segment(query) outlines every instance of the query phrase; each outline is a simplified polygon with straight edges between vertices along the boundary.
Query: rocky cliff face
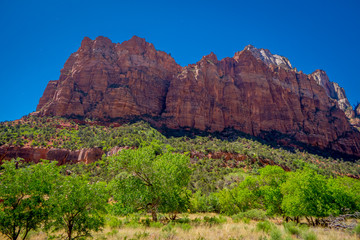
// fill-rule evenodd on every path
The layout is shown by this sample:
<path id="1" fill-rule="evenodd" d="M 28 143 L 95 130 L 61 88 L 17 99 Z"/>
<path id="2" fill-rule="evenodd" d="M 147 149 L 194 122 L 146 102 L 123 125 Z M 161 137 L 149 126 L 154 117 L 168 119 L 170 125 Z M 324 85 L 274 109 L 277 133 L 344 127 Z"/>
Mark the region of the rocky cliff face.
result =
<path id="1" fill-rule="evenodd" d="M 163 110 L 168 86 L 170 81 L 181 68 L 166 52 L 156 51 L 153 45 L 140 38 L 135 37 L 121 44 L 115 44 L 105 37 L 99 37 L 94 40 L 85 37 L 78 51 L 72 54 L 65 64 L 58 81 L 51 81 L 46 88 L 37 108 L 44 115 L 83 117 L 98 119 L 112 119 L 143 115 L 158 116 Z"/>
<path id="2" fill-rule="evenodd" d="M 354 112 L 351 105 L 348 100 L 345 93 L 345 90 L 338 85 L 338 84 L 334 82 L 330 82 L 329 78 L 324 70 L 316 70 L 316 71 L 309 75 L 315 79 L 315 80 L 318 84 L 324 88 L 328 96 L 333 99 L 337 102 L 340 109 L 343 110 L 348 118 L 353 118 L 355 117 Z"/>
<path id="3" fill-rule="evenodd" d="M 72 54 L 61 71 L 60 79 L 49 83 L 37 108 L 38 114 L 111 120 L 132 118 L 157 119 L 152 123 L 159 127 L 163 125 L 171 129 L 187 128 L 213 132 L 231 128 L 257 136 L 276 131 L 290 136 L 297 141 L 324 149 L 330 149 L 348 154 L 360 156 L 360 134 L 353 129 L 344 113 L 349 104 L 343 90 L 335 84 L 330 82 L 325 72 L 319 70 L 309 75 L 294 70 L 287 58 L 271 54 L 269 50 L 258 49 L 250 45 L 230 58 L 225 58 L 219 61 L 213 53 L 204 57 L 197 63 L 182 68 L 166 53 L 155 50 L 154 46 L 143 39 L 136 37 L 120 44 L 115 44 L 105 37 L 99 37 L 94 40 L 84 39 L 78 51 Z"/>
<path id="4" fill-rule="evenodd" d="M 27 162 L 33 162 L 37 163 L 42 159 L 52 160 L 56 160 L 60 165 L 67 164 L 72 164 L 82 162 L 86 164 L 94 162 L 100 159 L 104 153 L 102 149 L 98 148 L 86 149 L 72 151 L 65 149 L 60 149 L 50 148 L 52 149 L 44 148 L 36 148 L 24 147 L 8 146 L 2 145 L 4 146 L 0 146 L 0 165 L 3 160 L 9 160 L 18 158 L 22 158 Z"/>

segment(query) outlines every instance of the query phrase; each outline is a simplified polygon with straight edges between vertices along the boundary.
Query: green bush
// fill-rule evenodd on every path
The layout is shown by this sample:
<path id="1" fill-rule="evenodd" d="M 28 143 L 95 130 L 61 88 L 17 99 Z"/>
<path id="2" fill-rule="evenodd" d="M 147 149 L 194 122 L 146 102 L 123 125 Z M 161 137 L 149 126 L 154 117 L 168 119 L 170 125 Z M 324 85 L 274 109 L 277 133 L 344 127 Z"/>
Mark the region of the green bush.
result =
<path id="1" fill-rule="evenodd" d="M 215 225 L 221 224 L 227 222 L 227 219 L 226 218 L 222 216 L 216 217 L 217 216 L 211 217 L 205 216 L 203 219 L 205 223 L 209 224 L 210 226 Z"/>
<path id="2" fill-rule="evenodd" d="M 270 233 L 270 239 L 273 240 L 282 240 L 283 238 L 282 239 L 282 234 L 280 230 L 278 228 L 274 227 L 272 231 Z"/>
<path id="3" fill-rule="evenodd" d="M 187 223 L 184 223 L 176 225 L 179 226 L 182 230 L 187 231 L 188 231 L 193 227 L 189 224 Z"/>
<path id="4" fill-rule="evenodd" d="M 180 218 L 176 220 L 177 223 L 181 223 L 181 224 L 185 223 L 189 223 L 192 221 L 187 217 L 182 217 L 184 218 Z"/>
<path id="5" fill-rule="evenodd" d="M 305 232 L 302 237 L 303 237 L 304 240 L 317 240 L 317 237 L 315 233 L 311 231 L 307 231 L 309 232 Z"/>
<path id="6" fill-rule="evenodd" d="M 146 227 L 150 227 L 151 220 L 148 218 L 143 219 L 141 220 L 141 224 Z"/>
<path id="7" fill-rule="evenodd" d="M 245 224 L 249 224 L 250 223 L 250 219 L 246 217 L 245 216 L 242 220 Z"/>
<path id="8" fill-rule="evenodd" d="M 191 212 L 214 212 L 218 211 L 218 205 L 219 205 L 217 196 L 213 193 L 207 194 L 209 195 L 202 194 L 202 192 L 201 191 L 197 191 L 191 196 L 190 201 L 190 208 Z M 218 177 L 220 178 L 221 176 L 219 173 Z M 194 178 L 194 176 L 191 177 Z M 193 183 L 196 184 L 196 183 L 197 182 Z"/>
<path id="9" fill-rule="evenodd" d="M 150 222 L 150 227 L 157 228 L 159 228 L 163 226 L 164 225 L 160 222 Z"/>
<path id="10" fill-rule="evenodd" d="M 248 218 L 250 219 L 259 221 L 260 220 L 265 220 L 267 218 L 266 213 L 264 210 L 260 209 L 252 209 L 245 212 L 242 212 L 232 217 L 237 217 L 241 219 L 244 218 Z"/>
<path id="11" fill-rule="evenodd" d="M 199 218 L 196 218 L 192 220 L 191 223 L 192 225 L 196 226 L 201 225 L 199 224 L 203 221 Z"/>
<path id="12" fill-rule="evenodd" d="M 109 216 L 111 217 L 107 218 L 107 225 L 112 229 L 116 228 L 120 228 L 121 227 L 123 223 L 122 223 L 121 219 L 118 218 L 113 216 Z"/>
<path id="13" fill-rule="evenodd" d="M 354 233 L 357 233 L 355 234 L 360 235 L 360 224 L 358 224 L 354 229 Z"/>
<path id="14" fill-rule="evenodd" d="M 173 232 L 174 230 L 174 226 L 176 225 L 172 222 L 169 223 L 163 227 L 162 231 L 165 232 Z"/>
<path id="15" fill-rule="evenodd" d="M 257 231 L 262 231 L 266 233 L 268 233 L 273 229 L 274 225 L 274 224 L 270 222 L 267 219 L 266 221 L 262 221 L 257 223 L 256 228 Z"/>
<path id="16" fill-rule="evenodd" d="M 297 223 L 292 222 L 288 222 L 283 224 L 285 231 L 289 233 L 290 234 L 298 236 L 302 235 L 301 234 L 301 229 L 295 224 Z"/>

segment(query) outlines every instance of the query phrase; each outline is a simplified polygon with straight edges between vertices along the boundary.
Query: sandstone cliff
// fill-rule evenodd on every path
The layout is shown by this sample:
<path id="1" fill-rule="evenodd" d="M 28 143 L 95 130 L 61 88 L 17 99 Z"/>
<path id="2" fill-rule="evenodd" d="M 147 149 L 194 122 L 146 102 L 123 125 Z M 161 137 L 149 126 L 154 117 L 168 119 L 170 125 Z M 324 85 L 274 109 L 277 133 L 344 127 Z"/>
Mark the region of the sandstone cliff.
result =
<path id="1" fill-rule="evenodd" d="M 235 53 L 234 57 L 220 60 L 212 53 L 204 57 L 197 63 L 182 67 L 177 64 L 172 57 L 163 52 L 155 50 L 154 46 L 143 39 L 136 37 L 117 45 L 105 37 L 99 37 L 94 40 L 85 37 L 78 51 L 72 54 L 61 71 L 60 79 L 49 83 L 37 107 L 38 115 L 50 115 L 108 120 L 128 119 L 136 117 L 148 120 L 158 127 L 165 126 L 172 129 L 196 129 L 213 132 L 231 128 L 257 136 L 265 135 L 275 131 L 290 136 L 297 141 L 324 149 L 328 149 L 352 155 L 360 156 L 360 133 L 352 127 L 344 113 L 351 107 L 343 90 L 337 84 L 330 82 L 325 72 L 319 70 L 307 75 L 292 68 L 288 59 L 264 49 L 258 49 L 250 45 L 242 51 Z"/>
<path id="2" fill-rule="evenodd" d="M 344 111 L 348 118 L 355 118 L 354 113 L 352 107 L 347 98 L 345 92 L 345 90 L 338 85 L 338 84 L 334 82 L 330 82 L 328 77 L 325 71 L 321 70 L 316 70 L 316 71 L 309 75 L 315 79 L 315 80 L 318 84 L 324 88 L 328 96 L 333 99 L 337 101 L 339 108 Z"/>
<path id="3" fill-rule="evenodd" d="M 72 164 L 76 163 L 83 162 L 87 164 L 99 160 L 104 153 L 102 149 L 98 148 L 85 149 L 72 151 L 66 149 L 62 149 L 50 148 L 52 149 L 44 148 L 36 148 L 26 147 L 8 146 L 4 145 L 0 147 L 0 163 L 4 160 L 9 160 L 18 158 L 22 158 L 27 162 L 33 162 L 37 163 L 42 159 L 52 160 L 56 160 L 60 164 Z"/>
<path id="4" fill-rule="evenodd" d="M 37 110 L 41 110 L 41 115 L 48 115 L 80 117 L 85 117 L 102 120 L 107 119 L 113 119 L 141 115 L 159 116 L 163 109 L 168 85 L 170 81 L 181 68 L 166 52 L 156 51 L 153 45 L 135 36 L 133 38 L 120 44 L 115 44 L 105 37 L 98 37 L 93 41 L 88 38 L 84 38 L 78 51 L 72 54 L 65 64 L 58 81 L 51 81 L 46 88 L 43 96 L 40 100 Z"/>

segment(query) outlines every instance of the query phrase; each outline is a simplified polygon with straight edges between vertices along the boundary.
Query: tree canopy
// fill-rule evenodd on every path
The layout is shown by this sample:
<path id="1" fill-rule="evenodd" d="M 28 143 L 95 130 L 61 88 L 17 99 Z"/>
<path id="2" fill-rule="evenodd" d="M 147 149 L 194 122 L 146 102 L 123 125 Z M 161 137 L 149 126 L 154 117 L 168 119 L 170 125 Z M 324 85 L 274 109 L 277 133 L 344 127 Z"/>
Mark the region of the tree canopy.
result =
<path id="1" fill-rule="evenodd" d="M 114 198 L 117 202 L 117 205 L 127 212 L 135 211 L 140 209 L 151 212 L 153 220 L 157 222 L 157 215 L 158 211 L 166 213 L 174 213 L 182 211 L 186 209 L 189 201 L 189 194 L 186 188 L 189 182 L 191 171 L 189 167 L 190 160 L 188 156 L 171 152 L 154 146 L 147 146 L 134 150 L 130 149 L 121 151 L 118 155 L 111 158 L 111 164 L 113 168 L 123 170 L 113 182 L 113 188 Z"/>

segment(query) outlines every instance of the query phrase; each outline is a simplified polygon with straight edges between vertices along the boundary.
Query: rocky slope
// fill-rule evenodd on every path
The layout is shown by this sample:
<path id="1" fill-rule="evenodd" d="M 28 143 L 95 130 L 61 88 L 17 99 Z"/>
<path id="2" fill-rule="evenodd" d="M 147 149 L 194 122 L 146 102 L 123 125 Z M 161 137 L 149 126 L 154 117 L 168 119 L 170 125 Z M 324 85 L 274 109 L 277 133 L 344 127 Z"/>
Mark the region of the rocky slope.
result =
<path id="1" fill-rule="evenodd" d="M 61 71 L 60 80 L 50 81 L 37 107 L 38 115 L 50 115 L 107 120 L 113 120 L 140 118 L 150 121 L 157 127 L 166 127 L 172 129 L 194 129 L 213 132 L 231 128 L 257 136 L 268 136 L 276 132 L 286 135 L 290 139 L 323 149 L 330 149 L 347 154 L 360 156 L 360 133 L 351 126 L 344 112 L 351 118 L 355 115 L 348 101 L 343 90 L 337 84 L 330 82 L 325 72 L 320 70 L 308 75 L 293 69 L 287 58 L 271 54 L 268 50 L 256 48 L 250 45 L 230 58 L 225 58 L 219 61 L 213 53 L 203 57 L 198 63 L 182 67 L 177 64 L 171 56 L 155 49 L 153 45 L 140 38 L 136 37 L 117 45 L 105 37 L 99 37 L 94 40 L 85 37 L 78 51 L 72 54 Z"/>

